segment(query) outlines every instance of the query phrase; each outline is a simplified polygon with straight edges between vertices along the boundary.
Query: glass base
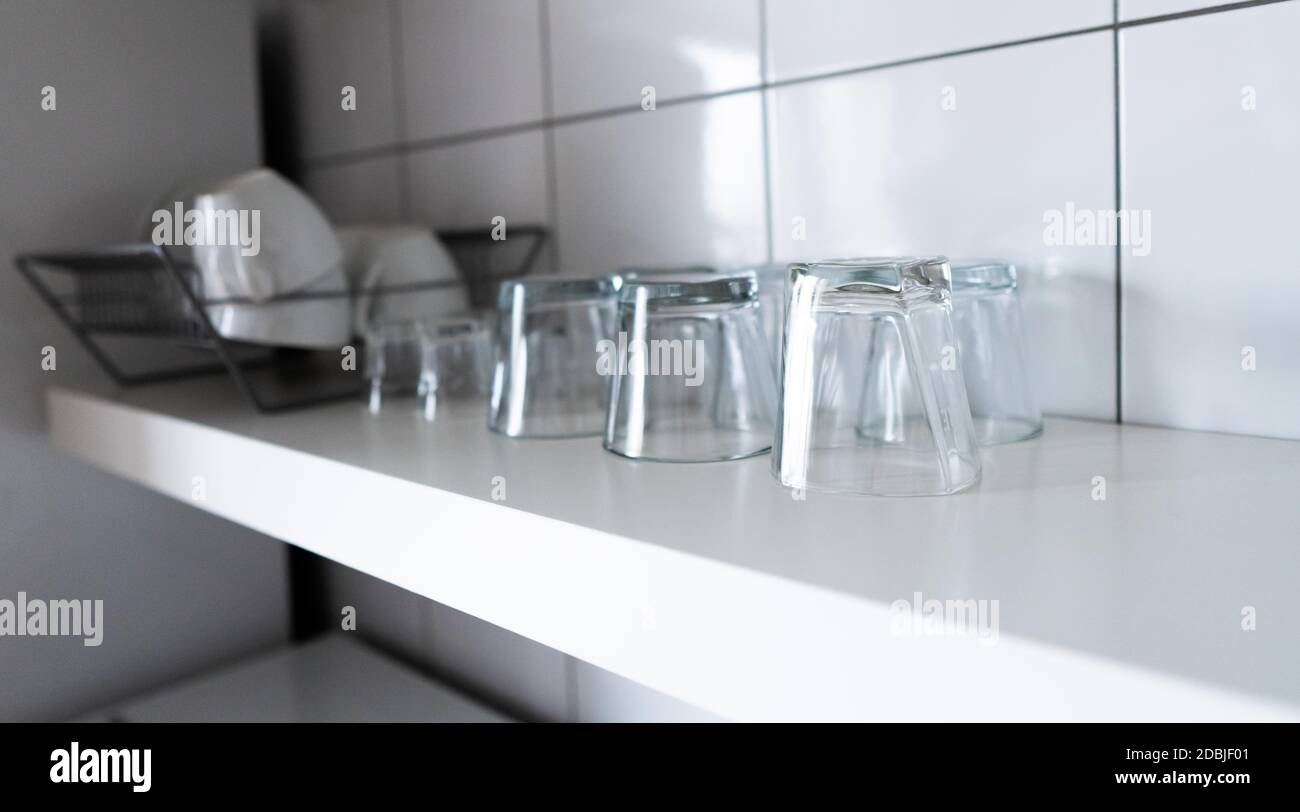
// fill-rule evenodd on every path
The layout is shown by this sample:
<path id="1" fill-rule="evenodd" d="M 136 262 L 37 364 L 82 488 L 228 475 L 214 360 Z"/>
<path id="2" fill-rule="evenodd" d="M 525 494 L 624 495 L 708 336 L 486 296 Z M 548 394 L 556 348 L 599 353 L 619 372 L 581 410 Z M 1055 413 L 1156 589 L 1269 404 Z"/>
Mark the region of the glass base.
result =
<path id="1" fill-rule="evenodd" d="M 834 493 L 880 496 L 937 496 L 954 494 L 970 488 L 980 480 L 980 464 L 978 459 L 954 453 L 945 459 L 933 450 L 919 450 L 881 444 L 810 448 L 805 458 L 806 467 L 801 470 L 791 465 L 783 472 L 774 458 L 773 475 L 786 487 Z"/>
<path id="2" fill-rule="evenodd" d="M 981 446 L 991 446 L 1012 443 L 1032 439 L 1041 435 L 1043 430 L 1043 421 L 1023 418 L 983 417 L 977 415 L 972 417 L 976 438 Z"/>

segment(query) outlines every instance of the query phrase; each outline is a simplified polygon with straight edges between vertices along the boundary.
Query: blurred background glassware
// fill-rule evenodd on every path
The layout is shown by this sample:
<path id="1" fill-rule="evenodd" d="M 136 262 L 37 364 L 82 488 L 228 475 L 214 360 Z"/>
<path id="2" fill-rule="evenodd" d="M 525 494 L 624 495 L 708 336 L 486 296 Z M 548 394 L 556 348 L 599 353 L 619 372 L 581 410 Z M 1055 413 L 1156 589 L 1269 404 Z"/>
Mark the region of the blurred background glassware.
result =
<path id="1" fill-rule="evenodd" d="M 469 309 L 468 291 L 448 250 L 429 229 L 416 225 L 356 226 L 340 228 L 338 234 L 353 295 L 353 332 L 363 336 L 369 324 L 436 317 L 465 312 Z"/>
<path id="2" fill-rule="evenodd" d="M 953 319 L 959 343 L 961 362 L 977 438 L 985 446 L 1030 439 L 1042 433 L 1042 416 L 1030 381 L 1026 359 L 1027 348 L 1014 265 L 998 260 L 961 260 L 952 262 Z"/>
<path id="3" fill-rule="evenodd" d="M 890 496 L 951 494 L 977 483 L 981 465 L 951 318 L 950 270 L 945 258 L 893 258 L 841 259 L 790 265 L 777 432 L 773 448 L 772 474 L 784 485 L 795 488 Z"/>
<path id="4" fill-rule="evenodd" d="M 478 397 L 487 393 L 490 373 L 490 336 L 480 320 L 471 316 L 453 316 L 431 319 L 413 319 L 370 324 L 365 335 L 365 372 L 368 385 L 368 409 L 373 415 L 380 412 L 387 397 L 416 395 L 419 399 L 419 408 L 427 420 L 434 420 L 440 402 Z"/>
<path id="5" fill-rule="evenodd" d="M 488 418 L 489 429 L 513 437 L 567 437 L 600 435 L 604 424 L 608 390 L 607 378 L 599 374 L 596 363 L 599 342 L 612 336 L 617 281 L 610 277 L 537 276 L 506 280 L 500 288 L 494 346 L 493 376 Z"/>
<path id="6" fill-rule="evenodd" d="M 180 264 L 197 268 L 197 286 L 205 302 L 215 302 L 204 307 L 215 330 L 226 339 L 265 345 L 311 349 L 338 349 L 349 342 L 350 306 L 342 252 L 333 227 L 317 205 L 301 190 L 270 169 L 258 169 L 215 180 L 187 182 L 159 200 L 150 216 L 149 239 L 159 245 L 164 210 L 176 235 L 183 232 L 187 224 L 173 221 L 193 210 L 198 245 L 165 244 L 168 256 Z M 256 229 L 256 246 L 245 246 L 230 233 L 232 225 L 239 229 Z M 248 220 L 238 225 L 226 218 L 232 212 Z"/>
<path id="7" fill-rule="evenodd" d="M 707 272 L 626 278 L 619 293 L 618 334 L 604 367 L 613 379 L 603 447 L 628 458 L 670 462 L 698 462 L 740 459 L 770 450 L 775 418 L 775 380 L 759 315 L 757 282 L 752 271 L 726 275 Z"/>
<path id="8" fill-rule="evenodd" d="M 386 397 L 415 394 L 424 388 L 423 367 L 423 325 L 417 319 L 369 325 L 365 333 L 365 357 L 364 372 L 368 386 L 368 409 L 371 414 L 379 414 Z"/>
<path id="9" fill-rule="evenodd" d="M 491 341 L 489 332 L 481 320 L 470 316 L 453 316 L 423 321 L 423 328 L 420 381 L 417 393 L 421 398 L 425 419 L 434 420 L 440 400 L 476 398 L 487 394 L 490 387 L 491 365 Z"/>

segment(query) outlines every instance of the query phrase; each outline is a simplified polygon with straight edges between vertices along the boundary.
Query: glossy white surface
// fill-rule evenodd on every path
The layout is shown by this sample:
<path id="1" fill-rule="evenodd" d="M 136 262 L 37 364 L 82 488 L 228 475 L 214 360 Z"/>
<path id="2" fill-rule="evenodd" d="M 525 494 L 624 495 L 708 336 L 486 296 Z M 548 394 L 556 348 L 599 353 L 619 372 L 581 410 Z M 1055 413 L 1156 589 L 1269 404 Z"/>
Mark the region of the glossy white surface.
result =
<path id="1" fill-rule="evenodd" d="M 1294 317 L 1300 294 L 1300 267 L 1293 238 L 1300 209 L 1300 55 L 1295 46 L 1300 27 L 1300 3 L 1283 3 L 1139 27 L 1123 32 L 1125 149 L 1124 154 L 1124 207 L 1150 211 L 1153 235 L 1150 255 L 1123 257 L 1125 416 L 1129 420 L 1209 430 L 1300 438 L 1300 322 Z M 1246 348 L 1254 348 L 1254 371 L 1244 369 Z"/>
<path id="2" fill-rule="evenodd" d="M 305 170 L 299 179 L 302 185 L 335 225 L 392 223 L 400 221 L 399 173 L 402 160 L 393 156 L 367 160 L 335 165 L 327 165 Z"/>
<path id="3" fill-rule="evenodd" d="M 431 2 L 427 0 L 401 0 L 399 14 L 407 140 L 415 140 L 542 119 L 540 0 L 475 0 L 471 2 Z"/>
<path id="4" fill-rule="evenodd" d="M 768 54 L 768 78 L 777 80 L 877 64 L 1109 24 L 1112 19 L 1112 0 L 1072 0 L 1068 2 L 1043 2 L 1039 0 L 834 0 L 765 0 L 767 9 Z"/>
<path id="5" fill-rule="evenodd" d="M 299 158 L 312 158 L 360 148 L 391 144 L 398 140 L 392 65 L 393 41 L 388 3 L 319 0 L 312 2 L 291 2 L 284 5 L 289 19 L 291 57 L 294 67 L 290 77 L 295 124 L 296 153 Z M 342 90 L 346 85 L 356 89 L 356 110 L 344 110 Z"/>
<path id="6" fill-rule="evenodd" d="M 509 235 L 509 224 L 549 223 L 546 182 L 544 134 L 538 130 L 415 152 L 408 155 L 413 220 L 439 228 L 489 228 L 493 217 L 505 216 Z"/>
<path id="7" fill-rule="evenodd" d="M 197 506 L 316 552 L 722 716 L 737 719 L 1300 719 L 1300 611 L 1294 599 L 1300 443 L 1053 419 L 1041 439 L 987 450 L 983 482 L 968 493 L 941 499 L 792 498 L 771 480 L 766 456 L 729 464 L 669 465 L 630 462 L 600 451 L 598 439 L 516 442 L 485 430 L 482 403 L 443 412 L 433 425 L 397 408 L 370 418 L 358 402 L 273 417 L 256 417 L 222 381 L 143 388 L 115 401 L 54 388 L 48 398 L 55 445 L 111 472 L 188 502 L 194 470 L 207 475 L 208 494 Z M 914 638 L 892 634 L 890 604 L 918 593 L 939 600 L 999 600 L 999 638 L 994 646 L 966 637 Z M 1258 630 L 1242 631 L 1242 609 L 1257 611 Z M 492 502 L 493 477 L 504 477 L 505 503 Z M 1098 476 L 1106 479 L 1106 499 L 1097 500 Z"/>
<path id="8" fill-rule="evenodd" d="M 565 270 L 583 273 L 606 273 L 628 265 L 692 264 L 739 265 L 761 261 L 765 255 L 761 118 L 761 102 L 756 92 L 708 101 L 635 112 L 559 127 L 554 131 L 560 250 Z"/>
<path id="9" fill-rule="evenodd" d="M 205 722 L 283 722 L 304 723 L 345 722 L 502 722 L 510 720 L 382 655 L 348 634 L 338 632 L 225 668 L 113 709 L 112 716 L 119 721 L 148 723 Z"/>
<path id="10" fill-rule="evenodd" d="M 1060 246 L 1044 244 L 1044 215 L 1047 210 L 1114 208 L 1113 117 L 1110 35 L 1093 34 L 770 90 L 773 241 L 777 261 L 843 256 L 927 254 L 1004 258 L 1017 265 L 1030 346 L 1030 373 L 1045 412 L 1112 419 L 1115 412 L 1114 248 L 1109 246 Z M 803 218 L 806 239 L 795 239 L 796 218 Z M 954 110 L 942 103 L 954 98 Z"/>
<path id="11" fill-rule="evenodd" d="M 548 0 L 555 111 L 556 115 L 641 105 L 643 87 L 654 87 L 657 100 L 758 85 L 760 78 L 759 55 L 759 9 L 757 0 L 618 0 Z"/>

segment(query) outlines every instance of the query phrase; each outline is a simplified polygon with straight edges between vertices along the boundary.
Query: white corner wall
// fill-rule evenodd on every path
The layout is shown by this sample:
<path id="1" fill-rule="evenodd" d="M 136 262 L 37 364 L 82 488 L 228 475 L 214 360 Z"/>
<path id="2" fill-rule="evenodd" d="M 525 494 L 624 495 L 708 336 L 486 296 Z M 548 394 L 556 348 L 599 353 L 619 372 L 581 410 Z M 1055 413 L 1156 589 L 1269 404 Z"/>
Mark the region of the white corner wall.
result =
<path id="1" fill-rule="evenodd" d="M 0 598 L 103 599 L 105 633 L 100 647 L 84 647 L 79 637 L 0 637 L 0 721 L 60 720 L 287 639 L 286 551 L 278 543 L 59 456 L 49 448 L 41 419 L 44 387 L 51 384 L 106 385 L 107 379 L 11 266 L 17 251 L 88 246 L 131 240 L 153 200 L 185 176 L 243 170 L 261 163 L 252 9 L 247 2 L 131 0 L 109 3 L 46 0 L 0 5 L 0 340 Z M 56 348 L 57 369 L 41 371 L 44 346 Z M 41 109 L 42 87 L 55 87 L 56 110 Z"/>

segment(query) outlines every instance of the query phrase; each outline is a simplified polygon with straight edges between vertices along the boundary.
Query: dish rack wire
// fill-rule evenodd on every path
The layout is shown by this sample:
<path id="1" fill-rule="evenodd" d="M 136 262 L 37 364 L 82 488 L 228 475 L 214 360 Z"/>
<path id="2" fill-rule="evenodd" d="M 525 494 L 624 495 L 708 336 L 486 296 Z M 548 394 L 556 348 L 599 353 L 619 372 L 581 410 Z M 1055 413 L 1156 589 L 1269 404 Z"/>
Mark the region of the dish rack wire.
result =
<path id="1" fill-rule="evenodd" d="M 205 297 L 199 269 L 170 255 L 163 247 L 145 243 L 91 249 L 17 254 L 13 260 L 17 269 L 117 386 L 128 387 L 227 372 L 244 398 L 260 413 L 275 413 L 360 396 L 365 389 L 360 371 L 343 369 L 340 350 L 308 350 L 255 345 L 222 337 L 208 317 L 207 307 L 230 304 L 257 304 L 251 299 Z M 501 281 L 527 275 L 536 263 L 549 233 L 542 226 L 514 225 L 509 240 L 496 240 L 484 229 L 441 231 L 437 234 L 456 262 L 462 280 L 384 285 L 363 294 L 372 297 L 465 285 L 473 309 L 494 308 L 496 291 Z M 280 304 L 299 300 L 353 298 L 351 291 L 305 291 L 279 295 L 264 304 Z M 131 369 L 163 343 L 196 361 L 162 363 L 154 357 L 143 369 Z"/>

